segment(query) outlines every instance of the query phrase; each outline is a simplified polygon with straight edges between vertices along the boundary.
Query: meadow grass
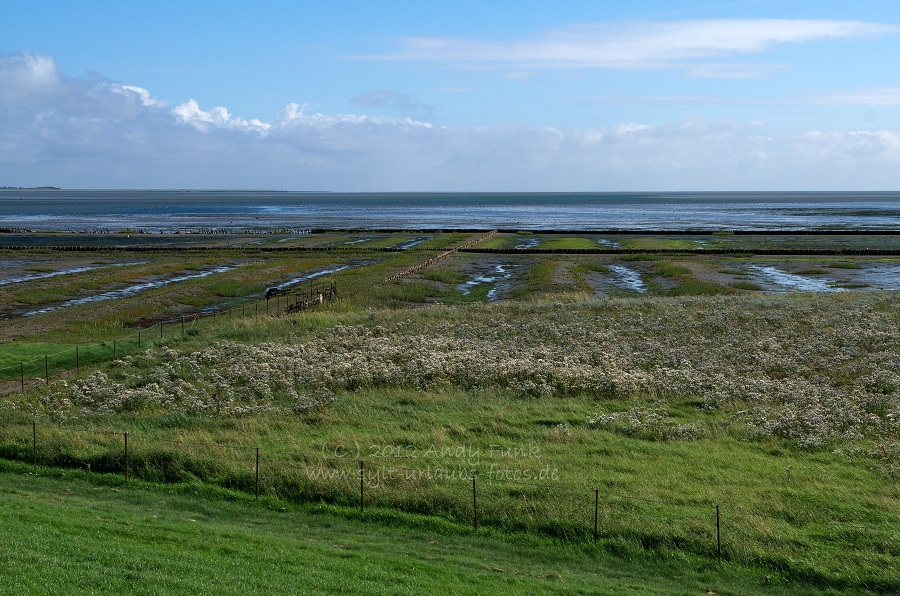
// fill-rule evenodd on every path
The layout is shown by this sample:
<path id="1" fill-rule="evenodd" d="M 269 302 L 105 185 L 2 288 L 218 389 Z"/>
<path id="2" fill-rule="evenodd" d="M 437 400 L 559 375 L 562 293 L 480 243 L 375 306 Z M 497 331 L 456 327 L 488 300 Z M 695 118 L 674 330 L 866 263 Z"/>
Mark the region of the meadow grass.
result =
<path id="1" fill-rule="evenodd" d="M 6 547 L 0 570 L 5 589 L 12 593 L 72 593 L 123 592 L 139 594 L 186 592 L 244 594 L 251 592 L 278 594 L 331 593 L 407 594 L 413 592 L 438 594 L 479 593 L 618 594 L 628 590 L 648 594 L 742 593 L 803 594 L 810 585 L 789 585 L 776 575 L 727 563 L 720 565 L 692 556 L 621 556 L 617 545 L 574 546 L 532 536 L 503 534 L 431 517 L 413 516 L 374 507 L 362 513 L 352 509 L 325 505 L 298 505 L 264 497 L 258 503 L 241 494 L 191 483 L 163 486 L 134 482 L 126 485 L 114 478 L 76 473 L 22 475 L 23 468 L 3 464 L 0 539 Z M 838 593 L 825 587 L 821 593 Z"/>

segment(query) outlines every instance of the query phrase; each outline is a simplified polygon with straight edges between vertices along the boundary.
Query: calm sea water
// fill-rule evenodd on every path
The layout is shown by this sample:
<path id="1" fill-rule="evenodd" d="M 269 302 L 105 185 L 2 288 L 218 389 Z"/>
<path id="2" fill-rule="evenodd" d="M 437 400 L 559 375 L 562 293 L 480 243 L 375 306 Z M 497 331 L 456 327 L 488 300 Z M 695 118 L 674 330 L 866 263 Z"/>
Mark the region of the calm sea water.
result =
<path id="1" fill-rule="evenodd" d="M 900 193 L 352 193 L 310 193 L 247 191 L 170 191 L 0 190 L 0 227 L 64 231 L 120 230 L 134 228 L 149 231 L 241 230 L 330 228 L 335 229 L 485 229 L 550 230 L 871 230 L 900 229 Z"/>

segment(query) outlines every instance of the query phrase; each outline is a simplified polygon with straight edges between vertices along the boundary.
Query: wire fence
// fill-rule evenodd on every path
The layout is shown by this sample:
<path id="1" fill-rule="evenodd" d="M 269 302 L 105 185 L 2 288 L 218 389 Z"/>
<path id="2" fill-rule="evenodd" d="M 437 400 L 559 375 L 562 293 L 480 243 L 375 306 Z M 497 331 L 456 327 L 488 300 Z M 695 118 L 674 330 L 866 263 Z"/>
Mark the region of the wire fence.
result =
<path id="1" fill-rule="evenodd" d="M 24 392 L 37 386 L 49 385 L 51 380 L 73 373 L 80 374 L 82 367 L 116 359 L 131 352 L 149 347 L 167 338 L 180 337 L 196 332 L 196 325 L 200 320 L 213 324 L 229 320 L 279 316 L 298 313 L 322 304 L 336 300 L 337 296 L 336 282 L 330 280 L 267 293 L 267 297 L 243 303 L 237 306 L 212 308 L 196 313 L 186 314 L 175 317 L 159 317 L 157 322 L 111 340 L 81 344 L 24 361 L 16 365 L 0 368 L 0 393 Z"/>
<path id="2" fill-rule="evenodd" d="M 756 562 L 771 555 L 770 548 L 802 558 L 809 542 L 817 536 L 863 537 L 874 548 L 888 548 L 897 541 L 885 524 L 802 507 L 762 510 L 738 499 L 690 497 L 679 499 L 659 499 L 623 494 L 597 483 L 560 480 L 548 469 L 520 479 L 482 463 L 456 462 L 413 467 L 385 461 L 375 462 L 349 457 L 325 459 L 285 447 L 263 447 L 253 444 L 225 444 L 214 441 L 202 429 L 192 428 L 167 434 L 76 427 L 35 421 L 31 424 L 7 423 L 0 426 L 0 458 L 31 464 L 36 472 L 45 467 L 80 469 L 96 473 L 120 475 L 126 482 L 138 479 L 156 483 L 203 482 L 259 496 L 268 496 L 295 502 L 321 502 L 361 509 L 383 508 L 444 517 L 479 528 L 484 526 L 547 535 L 573 542 L 627 543 L 645 549 L 685 551 L 712 559 Z"/>

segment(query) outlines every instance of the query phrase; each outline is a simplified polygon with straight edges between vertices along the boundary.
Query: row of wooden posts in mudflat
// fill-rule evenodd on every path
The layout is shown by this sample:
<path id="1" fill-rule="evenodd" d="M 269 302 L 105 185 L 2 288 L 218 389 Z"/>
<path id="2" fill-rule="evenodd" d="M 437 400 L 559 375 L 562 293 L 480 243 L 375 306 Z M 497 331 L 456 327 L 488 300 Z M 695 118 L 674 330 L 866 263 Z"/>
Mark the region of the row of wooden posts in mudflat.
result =
<path id="1" fill-rule="evenodd" d="M 443 252 L 437 255 L 399 272 L 385 279 L 381 284 L 385 284 L 397 281 L 439 262 L 460 251 L 469 249 L 480 243 L 485 241 L 498 234 L 498 230 L 493 230 L 459 246 Z"/>

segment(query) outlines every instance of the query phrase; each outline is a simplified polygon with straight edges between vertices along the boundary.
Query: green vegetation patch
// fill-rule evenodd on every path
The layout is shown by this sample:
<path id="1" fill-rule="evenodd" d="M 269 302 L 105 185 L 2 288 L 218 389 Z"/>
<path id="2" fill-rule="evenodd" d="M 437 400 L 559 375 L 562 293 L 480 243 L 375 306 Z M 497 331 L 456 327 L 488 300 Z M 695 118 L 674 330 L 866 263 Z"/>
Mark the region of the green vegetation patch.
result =
<path id="1" fill-rule="evenodd" d="M 691 275 L 692 272 L 690 268 L 682 264 L 668 261 L 659 261 L 654 263 L 653 270 L 655 274 L 672 279 L 684 279 Z"/>
<path id="2" fill-rule="evenodd" d="M 596 241 L 588 238 L 574 237 L 565 237 L 553 236 L 548 239 L 543 241 L 540 246 L 541 249 L 557 250 L 564 249 L 596 249 L 598 246 Z"/>
<path id="3" fill-rule="evenodd" d="M 732 287 L 743 290 L 757 291 L 761 291 L 763 289 L 760 285 L 753 282 L 748 281 L 744 280 L 739 280 L 731 284 Z"/>
<path id="4" fill-rule="evenodd" d="M 630 238 L 623 238 L 620 242 L 620 246 L 625 249 L 670 250 L 692 250 L 698 248 L 699 244 L 696 241 L 687 239 L 675 239 L 647 236 Z"/>
<path id="5" fill-rule="evenodd" d="M 825 266 L 830 268 L 851 269 L 861 269 L 862 267 L 859 263 L 848 261 L 835 261 L 824 264 Z"/>
<path id="6" fill-rule="evenodd" d="M 425 270 L 421 273 L 421 277 L 426 280 L 455 285 L 464 283 L 469 280 L 468 276 L 460 272 L 446 269 L 440 269 L 430 268 Z"/>

